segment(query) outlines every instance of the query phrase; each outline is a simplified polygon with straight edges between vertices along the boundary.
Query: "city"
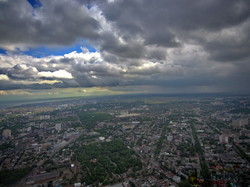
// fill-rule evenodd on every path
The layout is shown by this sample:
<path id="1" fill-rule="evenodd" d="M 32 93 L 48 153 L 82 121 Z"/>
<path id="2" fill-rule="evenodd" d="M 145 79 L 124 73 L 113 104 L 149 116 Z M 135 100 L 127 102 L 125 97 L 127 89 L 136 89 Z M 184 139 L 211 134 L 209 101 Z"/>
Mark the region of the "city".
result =
<path id="1" fill-rule="evenodd" d="M 250 0 L 159 0 L 155 1 L 135 0 L 0 0 L 0 187 L 146 187 L 250 187 L 250 36 Z"/>
<path id="2" fill-rule="evenodd" d="M 29 104 L 1 109 L 0 114 L 1 131 L 0 158 L 0 177 L 1 185 L 28 186 L 123 186 L 131 187 L 136 186 L 149 187 L 154 186 L 247 186 L 250 182 L 250 126 L 249 122 L 250 112 L 250 98 L 246 96 L 220 96 L 208 95 L 194 96 L 190 95 L 186 96 L 142 95 L 143 96 L 134 95 L 130 96 L 101 97 Z"/>

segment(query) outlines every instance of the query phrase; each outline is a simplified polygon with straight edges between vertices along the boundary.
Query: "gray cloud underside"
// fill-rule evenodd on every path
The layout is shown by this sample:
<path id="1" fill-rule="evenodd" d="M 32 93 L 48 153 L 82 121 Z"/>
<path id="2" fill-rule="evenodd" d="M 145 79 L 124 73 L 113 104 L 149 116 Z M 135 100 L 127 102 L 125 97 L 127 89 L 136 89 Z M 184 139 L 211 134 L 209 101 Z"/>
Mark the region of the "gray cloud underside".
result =
<path id="1" fill-rule="evenodd" d="M 3 47 L 13 45 L 19 47 L 25 46 L 24 47 L 44 45 L 68 45 L 72 44 L 81 37 L 86 38 L 94 38 L 98 37 L 97 31 L 99 28 L 99 24 L 97 20 L 88 15 L 87 8 L 76 1 L 57 0 L 49 1 L 42 1 L 43 6 L 39 9 L 34 10 L 26 0 L 19 1 L 9 0 L 5 2 L 0 2 L 0 46 Z"/>
<path id="2" fill-rule="evenodd" d="M 203 1 L 169 0 L 147 1 L 136 0 L 88 1 L 91 5 L 92 9 L 87 9 L 80 0 L 70 1 L 62 0 L 42 1 L 43 7 L 35 10 L 25 1 L 8 1 L 4 2 L 0 1 L 0 47 L 13 50 L 13 46 L 24 48 L 42 45 L 49 46 L 59 46 L 72 44 L 81 38 L 89 41 L 99 51 L 89 59 L 90 53 L 78 53 L 57 57 L 47 57 L 38 59 L 22 55 L 15 55 L 11 54 L 1 56 L 0 81 L 0 89 L 33 88 L 71 87 L 90 86 L 116 86 L 139 85 L 158 85 L 163 87 L 182 88 L 194 87 L 209 88 L 214 91 L 250 92 L 248 84 L 250 77 L 250 34 L 250 0 L 207 0 Z M 62 70 L 66 71 L 64 76 L 60 76 Z"/>

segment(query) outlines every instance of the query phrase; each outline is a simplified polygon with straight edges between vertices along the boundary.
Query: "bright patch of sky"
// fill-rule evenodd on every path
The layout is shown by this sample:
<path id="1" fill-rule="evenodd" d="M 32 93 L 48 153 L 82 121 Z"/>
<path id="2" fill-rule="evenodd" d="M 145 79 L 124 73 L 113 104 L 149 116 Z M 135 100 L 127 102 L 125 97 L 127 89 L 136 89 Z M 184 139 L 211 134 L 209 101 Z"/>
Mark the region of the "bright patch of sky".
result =
<path id="1" fill-rule="evenodd" d="M 6 54 L 6 50 L 5 50 L 1 48 L 0 49 L 0 54 Z"/>
<path id="2" fill-rule="evenodd" d="M 41 0 L 27 0 L 31 5 L 33 8 L 40 8 L 42 5 L 43 4 L 39 1 Z"/>
<path id="3" fill-rule="evenodd" d="M 24 54 L 35 57 L 40 58 L 48 56 L 62 56 L 65 54 L 71 53 L 71 52 L 75 51 L 79 53 L 83 51 L 82 50 L 83 48 L 87 48 L 89 51 L 90 52 L 96 52 L 96 49 L 93 47 L 89 45 L 82 45 L 78 43 L 75 44 L 71 46 L 57 47 L 48 47 L 42 46 L 35 48 L 31 48 L 28 50 L 23 52 Z M 1 49 L 0 51 L 1 53 Z"/>

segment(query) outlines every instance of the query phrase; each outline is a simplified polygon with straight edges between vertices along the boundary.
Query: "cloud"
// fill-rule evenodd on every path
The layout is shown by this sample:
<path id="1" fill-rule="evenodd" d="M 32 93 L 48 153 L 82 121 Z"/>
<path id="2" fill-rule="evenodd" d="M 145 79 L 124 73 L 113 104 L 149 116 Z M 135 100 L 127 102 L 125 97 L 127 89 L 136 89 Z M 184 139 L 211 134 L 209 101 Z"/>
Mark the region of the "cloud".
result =
<path id="1" fill-rule="evenodd" d="M 6 91 L 4 90 L 0 90 L 0 95 L 29 95 L 29 96 L 33 95 L 31 92 L 23 90 L 10 90 Z"/>
<path id="2" fill-rule="evenodd" d="M 38 75 L 39 77 L 52 78 L 67 79 L 71 79 L 73 78 L 72 74 L 64 70 L 57 70 L 59 71 L 49 72 L 39 72 Z"/>
<path id="3" fill-rule="evenodd" d="M 24 49 L 32 46 L 49 45 L 53 46 L 68 45 L 72 44 L 81 37 L 88 39 L 97 38 L 99 26 L 98 22 L 93 18 L 89 16 L 87 8 L 79 3 L 79 1 L 54 0 L 52 1 L 42 1 L 42 7 L 34 9 L 27 1 L 4 1 L 0 2 L 0 47 L 11 50 L 18 48 Z"/>
<path id="4" fill-rule="evenodd" d="M 221 0 L 201 1 L 197 0 L 190 2 L 183 0 L 174 1 L 164 0 L 148 2 L 143 1 L 121 0 L 110 3 L 100 3 L 99 6 L 105 18 L 112 23 L 113 27 L 118 35 L 126 41 L 134 41 L 134 45 L 139 45 L 143 48 L 144 45 L 151 45 L 162 46 L 167 48 L 180 47 L 184 43 L 190 42 L 198 44 L 205 47 L 213 58 L 217 60 L 223 60 L 224 56 L 235 50 L 236 55 L 241 56 L 242 54 L 246 54 L 247 49 L 249 49 L 249 45 L 246 46 L 246 41 L 249 41 L 249 24 L 250 11 L 249 13 L 250 4 L 248 0 L 232 1 L 234 0 L 227 1 Z M 234 44 L 233 37 L 237 41 L 235 47 L 227 47 L 229 43 Z M 223 49 L 223 46 L 225 50 L 219 55 L 215 53 L 216 49 Z M 236 50 L 240 45 L 247 48 L 244 50 Z M 120 56 L 119 51 L 110 51 Z M 114 42 L 114 38 L 111 43 L 119 43 L 118 41 Z M 103 49 L 107 46 L 109 50 L 109 46 L 104 45 Z M 238 40 L 235 38 L 240 38 L 243 40 Z M 115 46 L 113 47 L 119 49 L 119 47 Z M 226 38 L 222 36 L 230 36 Z M 216 37 L 211 37 L 213 35 Z"/>
<path id="5" fill-rule="evenodd" d="M 85 93 L 88 91 L 86 89 L 82 89 L 81 91 L 80 89 L 80 92 Z"/>
<path id="6" fill-rule="evenodd" d="M 9 80 L 9 77 L 7 75 L 1 74 L 0 75 L 0 80 L 6 80 L 4 81 Z"/>
<path id="7" fill-rule="evenodd" d="M 4 91 L 5 90 L 0 90 L 0 95 L 8 95 L 8 92 Z"/>
<path id="8" fill-rule="evenodd" d="M 0 48 L 13 50 L 4 55 L 0 55 L 0 90 L 27 88 L 32 89 L 46 88 L 105 87 L 128 87 L 139 86 L 149 90 L 155 86 L 160 91 L 201 91 L 235 92 L 250 93 L 248 82 L 250 78 L 250 67 L 249 63 L 250 57 L 250 10 L 250 2 L 246 0 L 207 0 L 203 1 L 197 0 L 190 2 L 183 0 L 166 0 L 150 1 L 132 0 L 82 1 L 78 0 L 68 1 L 53 0 L 55 1 L 42 1 L 42 6 L 34 9 L 25 1 L 14 2 L 10 1 L 0 2 Z M 83 47 L 81 52 L 74 51 L 70 53 L 62 55 L 37 58 L 22 54 L 23 49 L 38 46 L 66 46 L 74 43 L 80 40 L 86 40 L 98 50 L 92 53 Z"/>

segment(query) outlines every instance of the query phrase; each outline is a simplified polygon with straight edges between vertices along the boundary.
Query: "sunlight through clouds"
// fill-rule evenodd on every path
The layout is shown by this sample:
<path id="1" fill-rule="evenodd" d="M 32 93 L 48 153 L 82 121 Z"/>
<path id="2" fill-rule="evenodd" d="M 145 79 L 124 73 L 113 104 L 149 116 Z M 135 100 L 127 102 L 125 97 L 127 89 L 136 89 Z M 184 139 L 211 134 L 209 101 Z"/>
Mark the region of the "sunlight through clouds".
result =
<path id="1" fill-rule="evenodd" d="M 228 92 L 249 93 L 250 65 L 250 46 L 249 42 L 250 22 L 249 2 L 245 0 L 234 1 L 230 0 L 193 1 L 187 5 L 186 0 L 175 1 L 163 0 L 146 2 L 138 0 L 130 1 L 123 0 L 101 1 L 61 1 L 57 0 L 49 1 L 5 1 L 1 0 L 0 5 L 0 22 L 0 90 L 31 89 L 43 89 L 99 87 L 141 87 L 148 88 L 147 92 L 180 92 L 192 90 L 196 92 Z M 158 89 L 151 89 L 154 85 Z"/>

